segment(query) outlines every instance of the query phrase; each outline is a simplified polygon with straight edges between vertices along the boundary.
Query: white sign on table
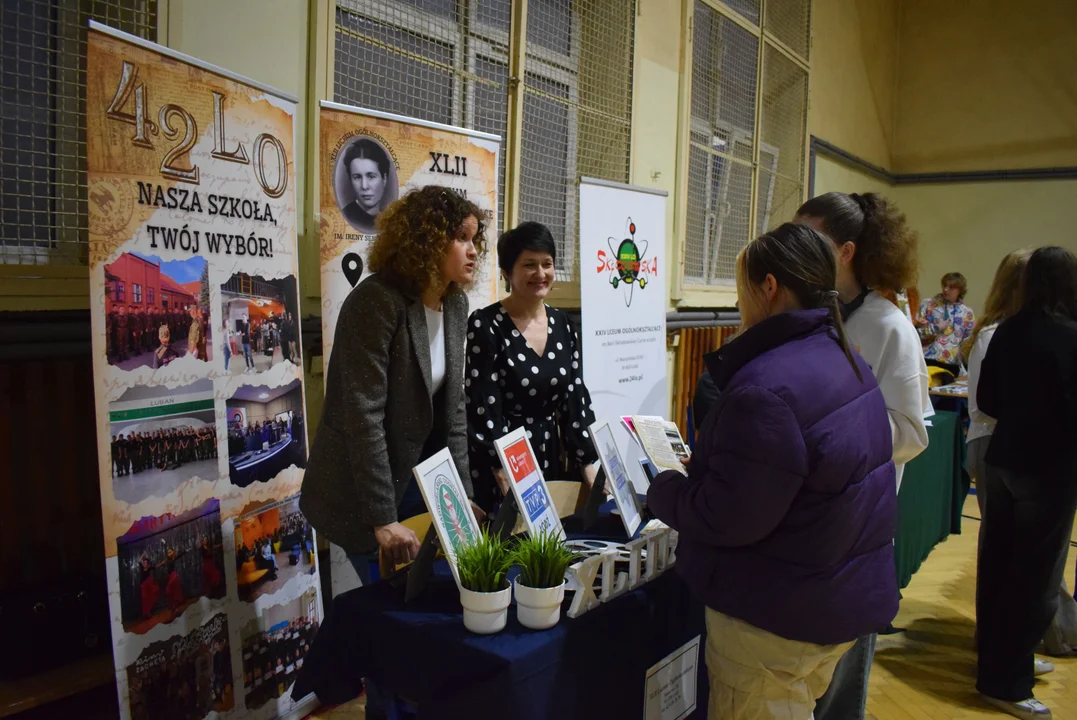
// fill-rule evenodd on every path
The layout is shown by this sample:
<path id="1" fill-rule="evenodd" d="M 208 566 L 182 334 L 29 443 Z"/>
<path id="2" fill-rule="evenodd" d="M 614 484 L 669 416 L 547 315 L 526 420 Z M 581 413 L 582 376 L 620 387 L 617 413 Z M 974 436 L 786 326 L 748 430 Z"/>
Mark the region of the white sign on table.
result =
<path id="1" fill-rule="evenodd" d="M 519 428 L 494 442 L 500 460 L 509 475 L 512 492 L 529 533 L 533 536 L 545 531 L 562 539 L 566 537 L 557 512 L 537 462 L 524 428 Z"/>
<path id="2" fill-rule="evenodd" d="M 580 180 L 581 339 L 584 363 L 584 380 L 591 396 L 596 417 L 619 417 L 629 415 L 667 415 L 669 409 L 666 346 L 666 259 L 666 192 L 585 178 Z M 639 450 L 625 428 L 612 428 L 622 457 L 632 459 L 627 465 L 628 473 L 638 492 L 645 492 L 649 484 L 637 461 Z"/>
<path id="3" fill-rule="evenodd" d="M 441 548 L 448 560 L 458 587 L 460 582 L 456 561 L 457 553 L 465 546 L 475 541 L 479 535 L 479 525 L 472 511 L 470 503 L 449 450 L 445 448 L 414 468 L 413 472 L 437 533 Z"/>
<path id="4" fill-rule="evenodd" d="M 649 669 L 646 674 L 644 720 L 682 720 L 695 712 L 697 701 L 697 672 L 700 641 L 701 637 L 697 636 Z"/>
<path id="5" fill-rule="evenodd" d="M 605 422 L 595 422 L 589 429 L 592 441 L 597 451 L 606 476 L 606 487 L 613 495 L 617 507 L 629 538 L 633 537 L 640 524 L 641 519 L 635 495 L 635 490 L 609 424 Z"/>

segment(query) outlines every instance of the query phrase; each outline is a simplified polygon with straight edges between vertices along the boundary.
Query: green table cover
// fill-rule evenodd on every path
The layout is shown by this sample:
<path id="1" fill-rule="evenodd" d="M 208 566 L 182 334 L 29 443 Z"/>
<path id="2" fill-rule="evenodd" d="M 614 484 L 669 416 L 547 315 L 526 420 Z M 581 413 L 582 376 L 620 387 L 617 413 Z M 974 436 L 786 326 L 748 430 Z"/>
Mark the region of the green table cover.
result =
<path id="1" fill-rule="evenodd" d="M 965 440 L 957 412 L 937 412 L 931 419 L 932 426 L 928 428 L 929 444 L 922 454 L 906 465 L 898 499 L 899 510 L 898 525 L 895 542 L 895 560 L 899 587 L 904 588 L 934 547 L 952 533 L 960 534 L 964 500 L 969 488 L 966 466 Z"/>

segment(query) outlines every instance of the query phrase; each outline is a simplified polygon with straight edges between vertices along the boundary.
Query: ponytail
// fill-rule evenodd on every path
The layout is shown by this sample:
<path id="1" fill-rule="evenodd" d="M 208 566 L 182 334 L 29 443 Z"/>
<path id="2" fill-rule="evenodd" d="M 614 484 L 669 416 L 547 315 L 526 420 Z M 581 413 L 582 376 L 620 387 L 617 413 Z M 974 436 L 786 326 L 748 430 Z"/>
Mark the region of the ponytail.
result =
<path id="1" fill-rule="evenodd" d="M 797 218 L 819 218 L 828 237 L 839 247 L 851 242 L 857 247 L 853 260 L 853 271 L 858 282 L 865 287 L 881 292 L 898 292 L 915 285 L 919 274 L 918 234 L 908 225 L 905 214 L 883 196 L 875 193 L 853 194 L 832 192 L 808 200 L 797 212 Z"/>
<path id="2" fill-rule="evenodd" d="M 838 343 L 851 366 L 858 380 L 863 383 L 863 375 L 853 356 L 842 317 L 841 306 L 838 294 L 835 290 L 826 292 L 827 298 L 824 305 L 830 310 L 830 317 L 834 327 Z"/>

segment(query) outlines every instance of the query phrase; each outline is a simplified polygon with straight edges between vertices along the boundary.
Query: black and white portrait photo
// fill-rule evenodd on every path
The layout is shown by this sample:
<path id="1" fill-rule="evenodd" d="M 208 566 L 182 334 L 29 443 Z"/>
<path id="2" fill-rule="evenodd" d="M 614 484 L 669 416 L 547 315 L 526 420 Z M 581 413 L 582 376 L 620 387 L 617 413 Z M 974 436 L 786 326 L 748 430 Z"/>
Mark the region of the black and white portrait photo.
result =
<path id="1" fill-rule="evenodd" d="M 337 159 L 334 177 L 334 186 L 337 204 L 349 225 L 360 233 L 375 234 L 375 219 L 380 212 L 398 197 L 398 181 L 396 168 L 388 151 L 381 143 L 369 137 L 359 135 L 345 146 Z"/>

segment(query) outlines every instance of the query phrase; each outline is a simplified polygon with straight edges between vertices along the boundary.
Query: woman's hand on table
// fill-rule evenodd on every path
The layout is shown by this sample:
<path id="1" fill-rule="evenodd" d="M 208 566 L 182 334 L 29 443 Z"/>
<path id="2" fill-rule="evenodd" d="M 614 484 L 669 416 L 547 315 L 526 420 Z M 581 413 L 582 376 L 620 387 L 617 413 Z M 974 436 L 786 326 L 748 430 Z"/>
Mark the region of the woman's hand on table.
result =
<path id="1" fill-rule="evenodd" d="M 383 553 L 396 565 L 405 564 L 415 559 L 420 547 L 421 543 L 414 531 L 397 522 L 375 527 L 375 537 Z"/>

